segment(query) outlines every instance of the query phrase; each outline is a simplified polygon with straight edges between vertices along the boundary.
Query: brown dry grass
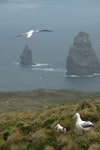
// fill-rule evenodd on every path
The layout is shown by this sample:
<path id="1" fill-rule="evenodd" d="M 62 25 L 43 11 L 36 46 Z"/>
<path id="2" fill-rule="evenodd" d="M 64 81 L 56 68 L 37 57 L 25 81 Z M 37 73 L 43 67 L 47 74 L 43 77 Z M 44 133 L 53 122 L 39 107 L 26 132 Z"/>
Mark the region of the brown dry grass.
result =
<path id="1" fill-rule="evenodd" d="M 34 110 L 47 107 L 51 105 L 60 104 L 68 102 L 77 102 L 82 101 L 88 99 L 94 100 L 99 99 L 100 99 L 100 92 L 89 92 L 73 90 L 60 90 L 36 89 L 38 90 L 28 91 L 24 91 L 6 92 L 0 92 L 0 107 L 1 105 L 0 113 L 11 112 L 18 111 L 18 112 Z"/>
<path id="2" fill-rule="evenodd" d="M 17 112 L 13 112 L 2 114 L 0 116 L 0 150 L 93 150 L 91 149 L 99 150 L 100 142 L 100 100 L 93 100 L 89 98 L 90 99 L 84 100 L 86 101 L 82 100 L 81 99 L 79 103 L 69 103 L 57 104 L 43 108 L 33 111 L 32 110 L 28 111 Z M 80 113 L 83 120 L 89 120 L 93 122 L 94 126 L 95 127 L 85 134 L 81 135 L 77 134 L 75 126 L 75 122 L 72 117 L 76 112 Z M 57 123 L 59 123 L 63 126 L 66 127 L 67 131 L 65 132 L 58 131 L 54 128 Z M 43 92 L 39 94 L 43 97 L 44 90 Z M 54 93 L 53 94 L 51 90 L 52 95 L 56 97 Z"/>

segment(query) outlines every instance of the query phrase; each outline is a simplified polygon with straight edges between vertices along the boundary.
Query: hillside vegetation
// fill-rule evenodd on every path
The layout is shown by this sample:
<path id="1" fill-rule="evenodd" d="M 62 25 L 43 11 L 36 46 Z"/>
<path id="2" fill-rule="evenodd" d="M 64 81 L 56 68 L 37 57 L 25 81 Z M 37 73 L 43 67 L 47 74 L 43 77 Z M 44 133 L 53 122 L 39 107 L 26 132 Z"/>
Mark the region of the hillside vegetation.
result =
<path id="1" fill-rule="evenodd" d="M 99 97 L 100 93 L 84 92 L 74 91 L 60 90 L 35 90 L 37 91 L 19 92 L 1 92 L 0 102 L 3 106 L 3 99 L 5 102 L 5 104 L 12 106 L 6 107 L 4 114 L 4 107 L 1 107 L 2 110 L 0 116 L 0 150 L 100 150 L 100 102 Z M 75 127 L 75 121 L 73 117 L 76 112 L 79 112 L 83 120 L 89 120 L 93 122 L 94 128 L 85 133 L 80 134 Z M 66 127 L 67 131 L 66 132 L 58 131 L 54 128 L 57 124 L 59 122 L 62 126 Z M 37 109 L 34 110 L 36 104 Z M 31 105 L 35 106 L 33 109 Z M 22 106 L 25 107 L 21 110 Z M 32 103 L 29 106 L 28 103 Z M 35 101 L 35 103 L 31 101 Z M 15 106 L 16 103 L 16 108 Z"/>
<path id="2" fill-rule="evenodd" d="M 30 91 L 26 91 L 8 92 L 0 92 L 0 113 L 10 112 L 15 111 L 27 111 L 34 110 L 49 106 L 57 104 L 60 104 L 70 102 L 70 103 L 75 102 L 73 103 L 88 99 L 94 99 L 92 100 L 100 99 L 100 92 L 89 92 L 73 90 L 58 90 L 42 89 L 38 89 L 36 90 Z"/>

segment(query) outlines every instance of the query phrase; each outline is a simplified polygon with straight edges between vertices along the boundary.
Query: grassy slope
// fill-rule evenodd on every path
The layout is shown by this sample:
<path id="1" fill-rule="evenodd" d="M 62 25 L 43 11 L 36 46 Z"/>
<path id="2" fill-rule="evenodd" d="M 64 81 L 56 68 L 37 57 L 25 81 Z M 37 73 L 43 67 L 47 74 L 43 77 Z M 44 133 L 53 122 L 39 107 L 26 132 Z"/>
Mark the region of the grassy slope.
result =
<path id="1" fill-rule="evenodd" d="M 71 90 L 51 90 L 43 89 L 39 89 L 37 90 L 29 91 L 11 92 L 0 92 L 0 113 L 10 112 L 15 111 L 20 111 L 33 110 L 39 108 L 43 108 L 43 107 L 51 105 L 64 103 L 69 102 L 76 102 L 88 99 L 100 99 L 100 92 L 86 92 Z"/>
<path id="2" fill-rule="evenodd" d="M 24 92 L 0 92 L 0 104 L 2 112 L 6 111 L 6 112 L 10 111 L 9 113 L 1 114 L 0 117 L 0 150 L 95 150 L 100 150 L 100 99 L 100 93 L 94 92 L 95 93 L 88 92 L 84 92 L 65 90 L 45 90 L 41 89 L 43 90 L 39 90 Z M 91 120 L 94 124 L 94 128 L 85 134 L 81 135 L 78 133 L 75 127 L 75 121 L 71 118 L 76 112 L 80 113 L 82 118 L 86 120 Z M 54 128 L 57 123 L 59 123 L 67 128 L 67 132 L 59 132 Z M 42 108 L 44 109 L 40 109 L 33 111 L 35 106 L 38 108 Z M 43 107 L 53 104 L 51 106 L 47 107 L 43 108 Z M 20 111 L 23 110 L 23 112 L 13 112 L 16 111 Z M 7 105 L 4 109 L 4 105 Z M 76 102 L 81 101 L 78 103 Z M 76 103 L 71 103 L 74 102 Z"/>

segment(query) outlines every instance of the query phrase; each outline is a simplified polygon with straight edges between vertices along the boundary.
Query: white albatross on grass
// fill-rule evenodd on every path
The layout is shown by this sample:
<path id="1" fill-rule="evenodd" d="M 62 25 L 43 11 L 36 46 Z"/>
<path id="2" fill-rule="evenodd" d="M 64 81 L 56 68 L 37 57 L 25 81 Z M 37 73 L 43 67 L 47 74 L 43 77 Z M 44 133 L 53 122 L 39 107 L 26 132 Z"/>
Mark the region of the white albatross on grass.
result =
<path id="1" fill-rule="evenodd" d="M 83 129 L 85 131 L 89 130 L 90 128 L 94 126 L 92 122 L 90 121 L 83 121 L 81 118 L 79 113 L 76 113 L 73 118 L 76 118 L 76 128 L 81 129 Z"/>
<path id="2" fill-rule="evenodd" d="M 16 38 L 23 36 L 26 36 L 28 38 L 32 37 L 33 34 L 41 32 L 54 32 L 50 30 L 30 30 L 30 31 L 20 34 L 15 37 Z"/>
<path id="3" fill-rule="evenodd" d="M 66 128 L 65 128 L 59 124 L 58 123 L 55 127 L 57 130 L 62 131 L 66 131 Z"/>

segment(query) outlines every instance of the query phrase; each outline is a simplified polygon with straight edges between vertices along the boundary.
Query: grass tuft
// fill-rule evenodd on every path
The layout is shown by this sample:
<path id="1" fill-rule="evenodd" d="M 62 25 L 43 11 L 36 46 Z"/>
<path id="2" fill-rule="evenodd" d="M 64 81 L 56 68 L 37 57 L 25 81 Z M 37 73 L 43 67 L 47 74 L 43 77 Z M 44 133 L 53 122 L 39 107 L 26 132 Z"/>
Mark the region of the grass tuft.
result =
<path id="1" fill-rule="evenodd" d="M 91 97 L 84 101 L 82 97 L 83 97 L 87 96 L 80 96 L 81 92 L 71 91 L 67 91 L 67 95 L 71 95 L 68 98 L 71 97 L 71 103 L 65 102 L 66 98 L 67 97 L 63 97 L 66 95 L 66 91 L 59 91 L 62 93 L 52 91 L 40 90 L 38 95 L 37 91 L 35 91 L 34 99 L 39 96 L 42 98 L 40 99 L 45 98 L 45 102 L 49 101 L 49 105 L 52 101 L 52 106 L 45 107 L 34 110 L 26 111 L 23 109 L 24 111 L 17 112 L 13 111 L 9 113 L 1 114 L 0 117 L 0 150 L 95 150 L 99 150 L 100 146 L 100 112 L 99 108 L 100 104 L 100 100 L 90 99 Z M 74 119 L 72 118 L 76 112 L 79 112 L 83 120 L 89 120 L 93 122 L 94 126 L 94 128 L 83 134 L 77 134 Z M 54 128 L 59 123 L 64 127 L 66 127 L 66 132 L 64 131 L 58 131 Z M 75 94 L 77 94 L 78 101 L 80 100 L 80 102 L 79 102 L 72 103 L 72 97 L 74 100 L 74 95 L 73 97 L 71 96 Z M 61 93 L 64 100 L 63 103 L 59 102 L 59 95 L 61 99 Z M 11 96 L 15 99 L 15 93 L 9 94 L 8 92 L 8 96 L 12 97 Z M 53 103 L 54 97 L 56 101 L 57 99 L 57 103 Z M 18 95 L 20 100 L 20 98 L 19 93 L 17 93 L 16 98 Z M 95 92 L 93 96 L 93 97 L 97 96 Z M 50 93 L 52 95 L 53 99 L 50 97 Z M 5 100 L 6 96 L 2 95 Z M 26 100 L 28 101 L 31 96 Z M 88 93 L 84 93 L 87 94 L 88 96 Z"/>

